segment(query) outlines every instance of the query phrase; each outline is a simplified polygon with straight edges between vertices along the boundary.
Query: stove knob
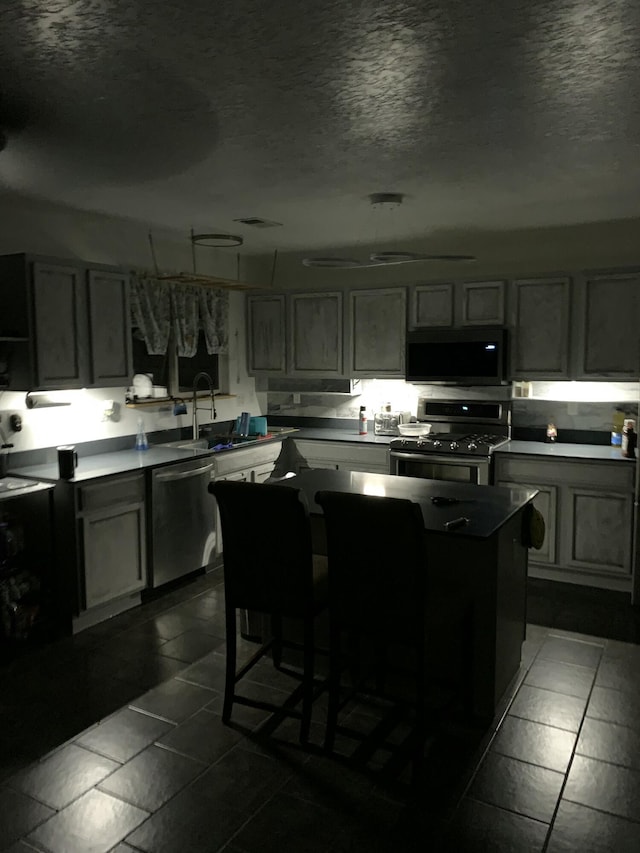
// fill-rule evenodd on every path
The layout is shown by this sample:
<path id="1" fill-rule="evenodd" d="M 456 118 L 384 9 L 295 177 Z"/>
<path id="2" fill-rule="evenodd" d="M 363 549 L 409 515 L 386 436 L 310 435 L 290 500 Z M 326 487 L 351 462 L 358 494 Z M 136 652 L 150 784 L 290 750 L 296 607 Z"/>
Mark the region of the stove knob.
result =
<path id="1" fill-rule="evenodd" d="M 467 449 L 470 451 L 474 451 L 477 449 L 477 445 L 474 441 L 470 441 L 467 446 Z"/>
<path id="2" fill-rule="evenodd" d="M 401 438 L 401 444 L 402 446 L 406 446 L 409 443 L 407 439 L 403 438 L 402 440 Z"/>
<path id="3" fill-rule="evenodd" d="M 432 446 L 435 448 L 439 448 L 443 445 L 441 445 L 441 441 L 437 439 L 436 439 L 432 442 Z"/>
<path id="4" fill-rule="evenodd" d="M 454 451 L 458 449 L 459 447 L 459 445 L 457 441 L 452 441 L 450 444 L 450 450 Z"/>

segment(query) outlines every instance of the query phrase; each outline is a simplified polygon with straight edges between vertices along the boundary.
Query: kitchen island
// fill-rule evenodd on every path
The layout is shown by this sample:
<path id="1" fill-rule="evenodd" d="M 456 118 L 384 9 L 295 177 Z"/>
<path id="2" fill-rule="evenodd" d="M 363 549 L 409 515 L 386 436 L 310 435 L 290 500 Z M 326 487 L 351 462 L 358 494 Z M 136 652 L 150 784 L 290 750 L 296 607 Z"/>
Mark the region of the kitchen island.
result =
<path id="1" fill-rule="evenodd" d="M 528 506 L 537 493 L 533 490 L 514 488 L 490 487 L 359 472 L 324 470 L 309 470 L 281 482 L 283 486 L 300 488 L 308 501 L 313 528 L 314 548 L 318 553 L 326 553 L 322 511 L 315 501 L 315 494 L 321 489 L 408 499 L 420 504 L 424 519 L 430 590 L 451 614 L 451 622 L 465 625 L 464 653 L 467 665 L 470 710 L 474 716 L 488 720 L 493 718 L 500 701 L 518 673 L 526 627 L 527 532 Z M 469 519 L 459 526 L 447 527 L 447 523 L 458 518 Z M 440 497 L 452 499 L 455 503 L 437 504 L 431 499 Z M 446 658 L 446 648 L 439 651 Z"/>

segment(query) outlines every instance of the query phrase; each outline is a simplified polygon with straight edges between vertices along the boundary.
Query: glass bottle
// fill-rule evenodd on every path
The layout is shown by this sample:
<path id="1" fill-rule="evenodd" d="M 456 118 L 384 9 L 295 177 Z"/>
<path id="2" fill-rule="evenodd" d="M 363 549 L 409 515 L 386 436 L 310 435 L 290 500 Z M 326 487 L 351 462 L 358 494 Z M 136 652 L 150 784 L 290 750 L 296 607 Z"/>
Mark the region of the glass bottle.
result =
<path id="1" fill-rule="evenodd" d="M 621 451 L 623 457 L 631 458 L 635 457 L 636 438 L 635 427 L 635 420 L 631 419 L 625 419 L 622 432 Z"/>

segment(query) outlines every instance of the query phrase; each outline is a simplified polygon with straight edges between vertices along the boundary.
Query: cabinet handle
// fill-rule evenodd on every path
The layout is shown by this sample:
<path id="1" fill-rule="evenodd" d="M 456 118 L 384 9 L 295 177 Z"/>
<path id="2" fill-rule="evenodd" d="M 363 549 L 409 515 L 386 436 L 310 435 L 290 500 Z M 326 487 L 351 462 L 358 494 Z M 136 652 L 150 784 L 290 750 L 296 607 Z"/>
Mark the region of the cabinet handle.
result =
<path id="1" fill-rule="evenodd" d="M 199 468 L 180 472 L 171 472 L 164 474 L 156 474 L 156 481 L 169 481 L 180 480 L 198 476 L 212 470 L 214 466 L 210 464 Z"/>

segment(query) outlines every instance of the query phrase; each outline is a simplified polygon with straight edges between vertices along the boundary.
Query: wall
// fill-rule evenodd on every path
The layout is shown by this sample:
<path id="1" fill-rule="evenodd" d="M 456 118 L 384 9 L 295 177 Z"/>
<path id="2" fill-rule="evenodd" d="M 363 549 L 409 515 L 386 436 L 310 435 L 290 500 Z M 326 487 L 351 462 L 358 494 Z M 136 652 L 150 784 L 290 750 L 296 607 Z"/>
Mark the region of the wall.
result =
<path id="1" fill-rule="evenodd" d="M 0 200 L 0 254 L 27 252 L 134 268 L 153 268 L 146 225 L 129 220 L 87 213 L 12 195 L 1 195 Z M 0 426 L 7 436 L 8 414 L 17 411 L 23 418 L 23 431 L 9 436 L 17 452 L 70 443 L 135 434 L 140 416 L 147 431 L 191 426 L 190 404 L 187 415 L 175 417 L 169 407 L 150 410 L 125 408 L 125 387 L 56 393 L 73 404 L 69 406 L 27 410 L 24 393 L 0 391 Z M 254 380 L 246 375 L 244 300 L 240 291 L 230 295 L 230 350 L 227 362 L 227 388 L 233 399 L 219 399 L 216 406 L 219 421 L 234 419 L 243 409 L 261 415 L 266 410 L 266 394 L 256 392 Z M 192 270 L 191 245 L 187 235 L 154 231 L 153 240 L 158 264 L 163 271 Z M 197 271 L 236 278 L 236 255 L 213 250 L 198 249 Z M 116 417 L 104 420 L 104 400 L 118 403 Z M 211 419 L 204 410 L 198 412 L 200 423 L 208 423 Z"/>

